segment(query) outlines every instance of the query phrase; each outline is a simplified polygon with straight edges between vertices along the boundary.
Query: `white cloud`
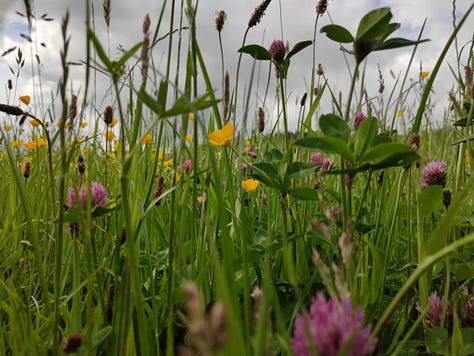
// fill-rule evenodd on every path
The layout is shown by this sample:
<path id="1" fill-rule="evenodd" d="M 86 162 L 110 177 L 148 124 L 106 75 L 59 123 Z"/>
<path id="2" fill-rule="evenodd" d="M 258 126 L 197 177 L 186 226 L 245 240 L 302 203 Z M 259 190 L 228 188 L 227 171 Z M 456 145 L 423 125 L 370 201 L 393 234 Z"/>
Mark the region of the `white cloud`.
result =
<path id="1" fill-rule="evenodd" d="M 355 32 L 358 21 L 370 9 L 383 6 L 390 7 L 394 16 L 393 21 L 401 23 L 400 35 L 415 39 L 421 28 L 424 18 L 428 18 L 423 36 L 432 40 L 419 46 L 410 71 L 410 78 L 418 80 L 419 66 L 421 61 L 424 70 L 431 71 L 444 45 L 452 32 L 452 2 L 436 0 L 360 0 L 356 1 L 330 1 L 328 11 L 319 21 L 318 28 L 333 21 L 346 27 Z M 235 85 L 236 63 L 248 20 L 258 2 L 251 0 L 216 2 L 208 0 L 200 0 L 197 15 L 197 38 L 217 95 L 220 96 L 220 58 L 217 33 L 215 29 L 215 12 L 224 9 L 228 16 L 222 35 L 225 54 L 225 66 L 230 72 L 231 86 Z M 69 61 L 85 60 L 85 3 L 81 1 L 36 0 L 34 10 L 39 16 L 46 12 L 55 22 L 36 21 L 34 39 L 46 43 L 46 48 L 33 46 L 32 51 L 40 57 L 44 97 L 55 91 L 61 73 L 60 52 L 62 45 L 60 27 L 61 19 L 69 6 L 71 17 L 68 31 L 71 37 Z M 313 38 L 316 1 L 310 2 L 304 0 L 280 1 L 273 0 L 260 24 L 249 31 L 246 43 L 256 43 L 268 47 L 273 39 L 280 39 L 282 29 L 285 42 L 289 41 L 290 47 L 300 41 Z M 119 45 L 127 49 L 141 40 L 142 21 L 146 12 L 150 13 L 153 31 L 160 12 L 160 2 L 149 0 L 137 2 L 119 0 L 112 2 L 111 26 L 108 34 L 103 18 L 101 1 L 94 1 L 95 34 L 105 46 L 113 58 L 117 58 Z M 387 92 L 395 82 L 389 75 L 390 69 L 397 75 L 405 70 L 412 51 L 410 47 L 369 55 L 366 67 L 366 86 L 370 96 L 376 96 L 378 88 L 378 63 L 384 79 Z M 341 90 L 345 98 L 350 78 L 343 56 L 337 44 L 317 33 L 316 63 L 322 63 L 331 86 L 336 94 Z M 287 91 L 292 95 L 288 108 L 292 121 L 289 126 L 294 129 L 299 108 L 295 100 L 309 90 L 312 50 L 310 46 L 292 59 Z M 0 42 L 4 50 L 15 45 L 21 46 L 27 54 L 30 50 L 30 44 L 18 36 L 18 24 L 26 21 L 14 13 L 18 10 L 24 12 L 22 2 L 18 2 L 0 13 Z M 441 111 L 446 104 L 445 95 L 454 82 L 447 64 L 457 65 L 453 46 L 434 85 Z M 242 95 L 249 81 L 252 60 L 248 56 L 243 56 L 238 94 Z M 251 110 L 261 104 L 260 99 L 263 95 L 266 80 L 267 66 L 263 64 L 259 87 L 253 86 Z M 471 39 L 474 22 L 472 14 L 460 32 L 458 44 L 459 48 Z M 154 49 L 154 57 L 163 73 L 166 60 L 167 38 Z M 84 86 L 84 68 L 71 66 L 70 73 L 75 91 Z M 8 67 L 14 60 L 13 54 L 0 60 L 0 82 L 4 83 L 11 77 Z M 98 106 L 107 95 L 110 81 L 99 75 L 97 85 Z M 30 65 L 26 65 L 18 91 L 22 93 L 32 89 Z M 274 113 L 275 81 L 272 73 L 267 104 L 267 112 Z M 457 21 L 464 13 L 470 4 L 470 0 L 457 0 Z M 165 35 L 169 27 L 169 10 L 166 9 L 159 35 Z M 332 110 L 328 94 L 322 110 L 327 111 Z M 187 45 L 188 31 L 183 31 L 183 54 Z M 180 14 L 177 8 L 175 15 L 175 29 L 178 24 Z M 466 50 L 461 58 L 462 65 L 467 61 Z M 174 37 L 174 59 L 178 37 Z M 176 61 L 173 61 L 172 72 L 176 71 Z M 180 71 L 184 71 L 184 62 L 182 58 Z M 281 3 L 282 23 L 280 23 L 280 4 Z M 347 57 L 351 67 L 353 58 Z M 5 102 L 2 92 L 0 99 Z M 239 99 L 239 109 L 243 99 Z"/>

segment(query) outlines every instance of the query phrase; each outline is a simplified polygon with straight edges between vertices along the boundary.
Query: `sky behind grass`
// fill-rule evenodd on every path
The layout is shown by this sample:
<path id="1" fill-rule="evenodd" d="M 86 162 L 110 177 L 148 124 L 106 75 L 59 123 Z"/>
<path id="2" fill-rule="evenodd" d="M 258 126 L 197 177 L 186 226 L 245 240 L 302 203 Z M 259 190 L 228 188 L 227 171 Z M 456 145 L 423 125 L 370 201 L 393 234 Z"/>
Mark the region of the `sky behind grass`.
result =
<path id="1" fill-rule="evenodd" d="M 55 21 L 35 20 L 31 35 L 35 43 L 31 44 L 19 34 L 28 34 L 27 20 L 15 12 L 25 13 L 23 1 L 0 0 L 0 40 L 2 52 L 13 47 L 21 48 L 27 56 L 27 62 L 20 76 L 15 97 L 10 99 L 10 104 L 18 104 L 19 95 L 30 94 L 40 81 L 31 75 L 31 53 L 38 54 L 41 63 L 42 91 L 46 104 L 56 95 L 57 84 L 61 73 L 60 56 L 61 40 L 60 27 L 61 19 L 69 7 L 71 19 L 68 31 L 71 38 L 69 60 L 75 63 L 85 59 L 85 3 L 81 1 L 43 0 L 33 1 L 34 12 L 38 18 L 44 14 Z M 401 23 L 401 28 L 395 36 L 417 39 L 426 17 L 427 21 L 422 37 L 432 40 L 419 46 L 409 74 L 412 84 L 419 80 L 420 70 L 430 72 L 453 29 L 453 13 L 457 22 L 471 4 L 471 0 L 457 0 L 453 12 L 453 2 L 446 0 L 368 0 L 348 1 L 334 0 L 329 2 L 328 12 L 320 19 L 318 28 L 332 22 L 342 25 L 354 32 L 361 17 L 371 9 L 384 6 L 390 7 L 394 16 L 392 21 Z M 222 35 L 226 69 L 230 72 L 231 88 L 235 83 L 236 63 L 249 17 L 259 2 L 250 0 L 217 2 L 209 0 L 200 0 L 197 12 L 197 38 L 218 97 L 220 97 L 220 59 L 217 33 L 214 22 L 217 10 L 225 10 L 227 18 Z M 121 50 L 129 48 L 142 39 L 142 22 L 146 13 L 150 14 L 153 31 L 161 9 L 161 1 L 112 1 L 112 12 L 109 32 L 105 24 L 101 1 L 92 1 L 96 36 L 108 47 L 111 58 L 118 58 Z M 273 0 L 260 24 L 250 30 L 246 44 L 256 43 L 268 48 L 273 40 L 282 39 L 292 47 L 295 43 L 313 38 L 316 1 L 297 0 L 291 1 L 281 1 Z M 368 97 L 373 98 L 378 97 L 379 71 L 383 78 L 386 92 L 390 91 L 399 76 L 403 75 L 411 54 L 412 47 L 371 54 L 366 62 L 366 86 Z M 342 92 L 343 103 L 349 86 L 352 58 L 344 56 L 337 45 L 318 32 L 316 52 L 316 63 L 321 63 L 334 93 Z M 295 128 L 300 98 L 310 87 L 312 48 L 308 47 L 294 57 L 290 66 L 288 83 L 290 130 Z M 435 83 L 434 96 L 436 122 L 442 120 L 444 109 L 448 106 L 447 93 L 456 83 L 448 65 L 457 70 L 456 50 L 453 46 Z M 0 102 L 7 102 L 6 81 L 13 78 L 9 66 L 15 68 L 15 51 L 0 59 Z M 462 65 L 467 64 L 468 42 L 471 38 L 474 25 L 474 15 L 471 15 L 461 31 L 457 44 Z M 268 64 L 258 62 L 257 69 L 261 69 L 260 76 L 256 76 L 252 89 L 252 109 L 261 105 Z M 107 79 L 99 76 L 95 93 L 98 105 L 106 105 L 112 100 Z M 72 66 L 70 70 L 71 90 L 76 93 L 83 90 L 84 66 Z M 167 40 L 162 40 L 153 53 L 155 67 L 163 73 L 166 61 Z M 265 109 L 268 117 L 274 120 L 276 116 L 275 91 L 276 82 L 272 72 L 268 101 Z M 241 93 L 248 88 L 251 68 L 253 63 L 249 56 L 244 56 L 240 80 Z M 165 35 L 169 28 L 170 10 L 166 10 L 159 36 Z M 332 111 L 329 95 L 323 105 L 323 111 Z M 178 10 L 175 14 L 175 29 L 180 21 L 180 14 Z M 410 102 L 406 102 L 407 115 L 410 108 Z M 186 41 L 188 35 L 186 31 L 182 33 Z M 176 50 L 177 39 L 173 44 Z"/>

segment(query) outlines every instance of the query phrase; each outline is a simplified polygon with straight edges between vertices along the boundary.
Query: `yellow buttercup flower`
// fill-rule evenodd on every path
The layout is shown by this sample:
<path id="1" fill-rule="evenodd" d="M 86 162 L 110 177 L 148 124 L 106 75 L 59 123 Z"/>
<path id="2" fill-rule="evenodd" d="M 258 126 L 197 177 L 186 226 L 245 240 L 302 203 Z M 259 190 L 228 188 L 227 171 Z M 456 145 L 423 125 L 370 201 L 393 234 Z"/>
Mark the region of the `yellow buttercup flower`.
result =
<path id="1" fill-rule="evenodd" d="M 214 131 L 208 135 L 208 141 L 210 145 L 215 146 L 230 146 L 232 142 L 233 135 L 234 129 L 234 125 L 229 122 L 223 126 L 222 129 L 219 129 Z"/>
<path id="2" fill-rule="evenodd" d="M 398 117 L 402 117 L 404 115 L 404 111 L 403 110 L 399 110 L 396 115 Z"/>
<path id="3" fill-rule="evenodd" d="M 18 148 L 23 144 L 23 140 L 12 140 L 11 142 L 10 140 L 10 145 L 14 148 Z"/>
<path id="4" fill-rule="evenodd" d="M 26 105 L 29 105 L 30 103 L 30 96 L 28 95 L 23 95 L 25 96 L 20 96 L 19 100 Z"/>
<path id="5" fill-rule="evenodd" d="M 40 123 L 39 121 L 35 119 L 31 119 L 29 122 L 32 126 L 37 127 L 41 124 Z"/>
<path id="6" fill-rule="evenodd" d="M 111 130 L 107 130 L 109 131 L 105 132 L 104 137 L 109 141 L 110 141 L 114 140 L 115 136 L 114 132 Z"/>
<path id="7" fill-rule="evenodd" d="M 179 183 L 180 182 L 181 178 L 180 174 L 177 172 L 175 174 L 175 179 L 176 183 Z"/>
<path id="8" fill-rule="evenodd" d="M 84 128 L 88 126 L 88 123 L 85 121 L 81 121 L 80 124 L 81 127 Z"/>
<path id="9" fill-rule="evenodd" d="M 187 142 L 191 142 L 192 138 L 192 136 L 191 135 L 187 135 L 185 138 L 185 139 Z"/>
<path id="10" fill-rule="evenodd" d="M 168 160 L 163 162 L 163 167 L 165 168 L 172 167 L 173 163 L 173 159 L 172 158 Z"/>
<path id="11" fill-rule="evenodd" d="M 256 190 L 258 187 L 260 183 L 261 182 L 255 179 L 247 179 L 243 181 L 242 180 L 241 186 L 242 184 L 242 188 L 248 192 L 252 192 Z"/>
<path id="12" fill-rule="evenodd" d="M 36 141 L 37 146 L 38 148 L 43 147 L 47 145 L 47 141 L 46 140 L 42 138 L 38 138 Z"/>
<path id="13" fill-rule="evenodd" d="M 8 131 L 12 130 L 13 127 L 10 125 L 5 125 L 4 128 L 7 132 Z"/>
<path id="14" fill-rule="evenodd" d="M 151 134 L 148 134 L 144 136 L 143 141 L 142 139 L 143 144 L 148 145 L 152 142 L 153 138 Z"/>
<path id="15" fill-rule="evenodd" d="M 426 71 L 422 71 L 421 73 L 420 71 L 420 76 L 422 79 L 427 77 L 428 76 L 430 72 Z"/>
<path id="16" fill-rule="evenodd" d="M 114 117 L 112 120 L 112 121 L 108 126 L 112 128 L 113 127 L 118 123 L 118 119 Z"/>
<path id="17" fill-rule="evenodd" d="M 248 140 L 245 141 L 245 146 L 251 146 L 251 142 Z"/>
<path id="18" fill-rule="evenodd" d="M 34 141 L 30 141 L 26 143 L 25 142 L 24 147 L 29 151 L 31 151 L 35 149 L 36 147 L 36 142 Z"/>
<path id="19" fill-rule="evenodd" d="M 61 121 L 57 121 L 56 126 L 59 128 L 61 128 L 62 124 Z M 64 128 L 67 129 L 69 128 L 69 123 L 66 122 L 64 125 Z"/>
<path id="20" fill-rule="evenodd" d="M 194 120 L 195 116 L 194 113 L 189 113 L 188 116 L 189 121 L 190 120 Z"/>
<path id="21" fill-rule="evenodd" d="M 24 144 L 24 147 L 29 151 L 35 150 L 35 149 L 43 147 L 47 145 L 47 144 L 46 140 L 42 138 L 39 138 L 33 141 L 30 141 Z"/>

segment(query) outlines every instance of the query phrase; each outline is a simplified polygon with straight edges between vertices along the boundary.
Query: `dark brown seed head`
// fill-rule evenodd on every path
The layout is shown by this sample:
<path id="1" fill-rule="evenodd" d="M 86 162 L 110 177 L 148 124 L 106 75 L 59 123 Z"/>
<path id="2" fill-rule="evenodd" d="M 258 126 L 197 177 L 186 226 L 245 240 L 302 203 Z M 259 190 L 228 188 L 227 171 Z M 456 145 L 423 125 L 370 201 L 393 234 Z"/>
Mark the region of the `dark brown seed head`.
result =
<path id="1" fill-rule="evenodd" d="M 324 74 L 324 70 L 320 62 L 318 65 L 318 66 L 316 74 L 319 76 L 322 76 Z"/>
<path id="2" fill-rule="evenodd" d="M 258 129 L 261 134 L 264 130 L 265 126 L 265 113 L 262 107 L 259 107 L 258 110 Z"/>
<path id="3" fill-rule="evenodd" d="M 452 197 L 452 193 L 451 189 L 447 188 L 444 188 L 443 191 L 443 203 L 446 209 L 448 208 L 451 202 Z"/>
<path id="4" fill-rule="evenodd" d="M 66 353 L 73 353 L 77 351 L 82 346 L 83 338 L 81 335 L 73 335 L 66 339 L 63 345 L 63 351 Z"/>
<path id="5" fill-rule="evenodd" d="M 150 19 L 149 14 L 146 14 L 145 19 L 144 17 L 143 28 L 143 34 L 148 34 L 151 22 Z"/>
<path id="6" fill-rule="evenodd" d="M 384 174 L 384 170 L 382 170 L 384 169 L 380 170 L 380 172 L 378 176 L 377 183 L 378 186 L 381 187 L 383 183 Z"/>
<path id="7" fill-rule="evenodd" d="M 114 284 L 111 284 L 108 289 L 107 294 L 107 296 L 105 304 L 105 309 L 107 320 L 110 324 L 112 322 L 114 297 Z"/>
<path id="8" fill-rule="evenodd" d="M 216 30 L 220 33 L 222 30 L 227 16 L 226 12 L 222 10 L 218 12 L 215 20 Z"/>
<path id="9" fill-rule="evenodd" d="M 419 150 L 420 142 L 420 137 L 418 133 L 413 133 L 410 139 L 410 143 L 413 148 L 417 151 Z"/>
<path id="10" fill-rule="evenodd" d="M 71 101 L 69 108 L 69 119 L 70 129 L 72 129 L 73 125 L 74 119 L 77 115 L 77 96 L 72 94 Z"/>
<path id="11" fill-rule="evenodd" d="M 301 100 L 300 105 L 300 106 L 304 106 L 306 101 L 307 96 L 307 92 L 306 94 L 305 92 Z"/>
<path id="12" fill-rule="evenodd" d="M 265 0 L 257 7 L 256 7 L 248 22 L 248 28 L 254 27 L 255 26 L 261 21 L 261 19 L 264 15 L 265 11 L 270 3 L 272 1 L 270 0 Z"/>
<path id="13" fill-rule="evenodd" d="M 85 172 L 86 168 L 86 165 L 84 157 L 81 155 L 79 155 L 77 162 L 77 169 L 80 175 L 81 173 L 81 175 Z"/>
<path id="14" fill-rule="evenodd" d="M 31 165 L 30 161 L 27 161 L 25 164 L 25 166 L 23 171 L 23 175 L 25 179 L 28 179 L 30 177 L 31 171 Z"/>
<path id="15" fill-rule="evenodd" d="M 9 78 L 7 84 L 8 82 L 8 89 L 11 90 L 12 90 L 13 86 L 12 84 L 12 80 L 10 79 Z"/>
<path id="16" fill-rule="evenodd" d="M 111 106 L 107 106 L 105 109 L 103 116 L 103 120 L 108 126 L 113 120 L 113 109 Z"/>
<path id="17" fill-rule="evenodd" d="M 328 4 L 328 1 L 326 0 L 319 0 L 317 5 L 316 6 L 316 11 L 317 15 L 321 16 L 326 12 Z"/>
<path id="18" fill-rule="evenodd" d="M 158 206 L 161 204 L 161 199 L 159 199 L 163 192 L 165 185 L 163 176 L 160 176 L 158 180 L 157 187 L 154 195 L 154 199 L 157 199 L 155 205 Z"/>

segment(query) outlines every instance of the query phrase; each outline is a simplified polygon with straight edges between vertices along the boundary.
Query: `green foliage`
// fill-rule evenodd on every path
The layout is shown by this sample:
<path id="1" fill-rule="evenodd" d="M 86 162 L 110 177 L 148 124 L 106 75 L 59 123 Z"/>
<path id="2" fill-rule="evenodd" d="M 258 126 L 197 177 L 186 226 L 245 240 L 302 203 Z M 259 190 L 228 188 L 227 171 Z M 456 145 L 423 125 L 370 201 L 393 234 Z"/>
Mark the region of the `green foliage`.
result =
<path id="1" fill-rule="evenodd" d="M 373 10 L 365 15 L 359 23 L 355 37 L 348 30 L 341 26 L 332 24 L 321 27 L 321 32 L 326 34 L 328 38 L 339 43 L 353 43 L 353 51 L 346 50 L 354 55 L 356 63 L 361 63 L 371 52 L 376 51 L 391 49 L 414 45 L 428 41 L 422 40 L 415 41 L 402 38 L 398 38 L 386 39 L 401 26 L 399 23 L 390 23 L 392 16 L 389 8 L 385 7 Z"/>
<path id="2" fill-rule="evenodd" d="M 327 153 L 340 155 L 344 159 L 352 163 L 351 167 L 332 171 L 332 173 L 349 173 L 353 174 L 364 171 L 370 171 L 393 167 L 403 167 L 407 166 L 421 158 L 410 146 L 404 144 L 392 142 L 386 135 L 377 135 L 378 127 L 378 121 L 375 117 L 370 117 L 364 120 L 350 137 L 350 129 L 347 124 L 342 118 L 335 115 L 330 114 L 328 115 L 322 115 L 319 122 L 320 129 L 324 136 L 319 136 L 299 139 L 294 142 L 295 146 L 308 149 L 319 150 Z"/>
<path id="3" fill-rule="evenodd" d="M 415 45 L 426 41 L 388 38 L 400 28 L 388 8 L 375 9 L 362 18 L 354 35 L 341 25 L 325 25 L 321 30 L 329 39 L 351 47 L 356 63 L 346 108 L 337 100 L 330 79 L 318 81 L 318 93 L 310 96 L 309 107 L 301 102 L 296 135 L 288 132 L 289 97 L 285 93 L 291 58 L 318 41 L 298 41 L 284 56 L 279 73 L 277 113 L 269 109 L 269 91 L 253 86 L 254 72 L 246 84 L 245 95 L 224 83 L 213 83 L 196 38 L 195 7 L 187 3 L 188 24 L 179 23 L 180 49 L 183 58 L 175 58 L 175 32 L 160 38 L 146 38 L 113 59 L 93 29 L 90 8 L 86 17 L 87 69 L 80 116 L 70 117 L 67 50 L 62 54 L 63 80 L 59 85 L 61 95 L 47 108 L 37 87 L 21 123 L 6 111 L 16 107 L 2 103 L 5 124 L 0 126 L 0 246 L 0 265 L 4 274 L 0 284 L 0 354 L 62 354 L 62 346 L 72 335 L 83 341 L 77 354 L 175 354 L 180 346 L 200 354 L 291 354 L 294 318 L 310 305 L 318 291 L 337 298 L 348 293 L 354 306 L 361 306 L 379 344 L 374 353 L 415 354 L 422 351 L 449 355 L 474 354 L 474 333 L 462 317 L 472 293 L 474 240 L 472 145 L 473 102 L 460 75 L 457 79 L 460 104 L 454 102 L 452 127 L 422 130 L 419 149 L 406 143 L 414 138 L 400 128 L 387 131 L 384 118 L 393 110 L 393 101 L 364 100 L 355 82 L 374 73 L 359 71 L 359 65 L 370 52 Z M 418 303 L 426 313 L 429 292 L 435 291 L 453 306 L 452 328 L 431 327 L 415 307 Z M 67 206 L 67 189 L 90 186 L 93 180 L 107 188 L 108 200 L 104 206 Z M 414 83 L 413 88 L 424 85 L 411 132 L 419 132 L 436 72 L 472 6 L 453 32 L 428 80 Z M 447 185 L 422 187 L 421 167 L 430 159 L 447 161 Z M 207 135 L 231 121 L 237 128 L 230 143 L 220 147 L 210 146 Z M 238 52 L 256 60 L 274 61 L 266 48 L 245 42 Z M 88 93 L 97 77 L 93 71 L 109 77 L 110 87 L 105 98 Z M 253 95 L 267 117 L 265 130 L 256 130 L 252 120 Z M 14 76 L 20 81 L 20 70 L 31 57 L 18 48 Z M 47 147 L 28 148 L 18 140 L 30 136 L 48 141 Z M 112 107 L 119 124 L 103 123 L 104 99 Z M 368 117 L 355 128 L 350 122 L 354 112 L 367 108 Z M 54 107 L 62 107 L 61 128 L 49 123 Z M 335 104 L 333 113 L 321 114 L 320 102 L 328 97 Z M 76 121 L 90 111 L 100 119 L 88 121 L 87 131 Z M 154 56 L 158 43 L 167 56 L 164 70 Z M 241 183 L 250 178 L 260 181 L 256 189 L 247 192 Z M 35 118 L 36 112 L 47 113 L 37 119 L 41 126 L 26 127 L 25 120 Z M 406 103 L 409 90 L 400 92 L 397 102 Z M 147 76 L 142 73 L 145 54 L 149 56 Z M 473 62 L 459 53 L 459 63 Z M 160 17 L 154 33 L 162 33 Z M 64 48 L 70 43 L 63 28 Z M 283 120 L 284 133 L 278 131 L 279 120 Z M 194 289 L 181 289 L 191 281 Z M 165 37 L 169 48 L 161 46 Z"/>

